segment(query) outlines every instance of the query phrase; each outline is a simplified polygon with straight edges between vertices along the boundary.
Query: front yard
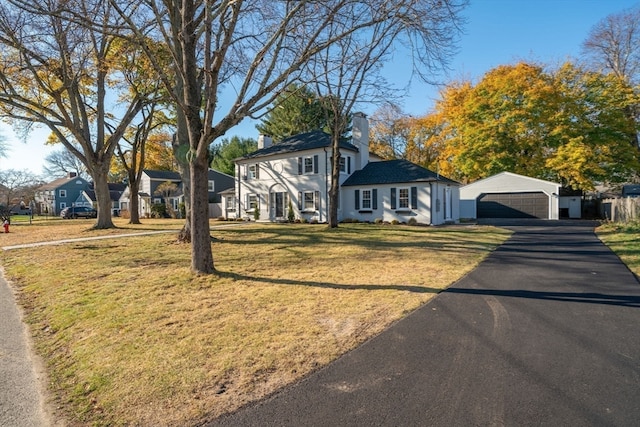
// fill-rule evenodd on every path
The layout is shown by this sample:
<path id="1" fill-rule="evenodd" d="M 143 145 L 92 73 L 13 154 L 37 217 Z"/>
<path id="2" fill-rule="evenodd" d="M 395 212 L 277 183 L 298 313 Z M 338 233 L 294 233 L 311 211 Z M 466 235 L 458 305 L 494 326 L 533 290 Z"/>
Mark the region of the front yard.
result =
<path id="1" fill-rule="evenodd" d="M 371 337 L 421 305 L 470 270 L 509 235 L 505 230 L 477 226 L 421 227 L 345 224 L 329 232 L 324 225 L 251 225 L 213 230 L 212 248 L 219 273 L 208 277 L 194 277 L 189 270 L 189 246 L 176 244 L 174 234 L 129 237 L 5 251 L 2 256 L 5 273 L 17 290 L 38 351 L 47 363 L 51 393 L 59 410 L 70 425 L 189 425 L 215 417 L 268 394 L 326 364 Z M 0 237 L 2 247 L 32 241 L 106 233 L 86 230 L 93 222 L 70 221 L 51 226 L 22 226 Z M 161 226 L 151 222 L 135 229 L 156 229 Z M 132 232 L 127 228 L 108 233 Z M 168 223 L 177 230 L 180 224 Z"/>

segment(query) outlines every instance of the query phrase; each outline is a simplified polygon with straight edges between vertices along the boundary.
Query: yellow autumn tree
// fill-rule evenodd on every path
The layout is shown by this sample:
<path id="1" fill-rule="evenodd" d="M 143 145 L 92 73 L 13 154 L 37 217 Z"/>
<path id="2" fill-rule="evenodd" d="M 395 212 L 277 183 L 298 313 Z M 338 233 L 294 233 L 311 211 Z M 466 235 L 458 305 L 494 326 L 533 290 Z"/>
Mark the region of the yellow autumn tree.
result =
<path id="1" fill-rule="evenodd" d="M 551 72 L 536 64 L 519 63 L 514 65 L 501 66 L 489 71 L 475 86 L 469 82 L 455 82 L 443 90 L 434 112 L 421 120 L 421 138 L 410 137 L 409 141 L 420 141 L 412 148 L 432 165 L 435 157 L 438 170 L 444 175 L 466 183 L 504 171 L 509 171 L 529 176 L 557 181 L 565 185 L 581 189 L 591 189 L 597 182 L 620 182 L 628 179 L 637 170 L 635 148 L 630 143 L 637 130 L 624 114 L 626 106 L 634 102 L 634 91 L 616 76 L 584 71 L 569 62 Z"/>

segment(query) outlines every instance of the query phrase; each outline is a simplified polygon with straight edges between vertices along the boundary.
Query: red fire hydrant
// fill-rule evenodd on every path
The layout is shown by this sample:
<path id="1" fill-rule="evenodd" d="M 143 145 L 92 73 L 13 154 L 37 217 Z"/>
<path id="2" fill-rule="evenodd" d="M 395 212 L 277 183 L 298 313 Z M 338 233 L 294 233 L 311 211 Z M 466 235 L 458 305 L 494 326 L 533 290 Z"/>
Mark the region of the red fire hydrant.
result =
<path id="1" fill-rule="evenodd" d="M 9 220 L 5 220 L 3 223 L 4 231 L 5 233 L 9 233 L 9 224 L 10 226 Z"/>

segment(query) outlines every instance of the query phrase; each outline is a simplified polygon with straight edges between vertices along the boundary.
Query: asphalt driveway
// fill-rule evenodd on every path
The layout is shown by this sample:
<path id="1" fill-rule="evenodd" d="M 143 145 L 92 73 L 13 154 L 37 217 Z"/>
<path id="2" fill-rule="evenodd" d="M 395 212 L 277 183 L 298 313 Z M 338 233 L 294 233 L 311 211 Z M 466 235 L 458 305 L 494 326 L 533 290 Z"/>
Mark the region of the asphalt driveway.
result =
<path id="1" fill-rule="evenodd" d="M 613 253 L 597 239 L 590 223 L 530 222 L 523 225 L 509 224 L 515 234 L 471 273 L 421 308 L 376 337 L 315 374 L 267 399 L 212 422 L 209 426 L 534 426 L 637 426 L 640 419 L 640 283 Z"/>

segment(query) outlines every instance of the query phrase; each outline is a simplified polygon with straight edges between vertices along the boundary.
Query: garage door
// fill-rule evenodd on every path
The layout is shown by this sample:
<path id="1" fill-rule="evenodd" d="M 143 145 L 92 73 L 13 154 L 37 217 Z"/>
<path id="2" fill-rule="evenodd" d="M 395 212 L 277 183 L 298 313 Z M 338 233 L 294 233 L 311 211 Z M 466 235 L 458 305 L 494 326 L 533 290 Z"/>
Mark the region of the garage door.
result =
<path id="1" fill-rule="evenodd" d="M 518 193 L 496 193 L 484 194 L 478 197 L 477 202 L 477 214 L 478 218 L 537 218 L 548 219 L 549 211 L 549 197 L 542 192 Z"/>

